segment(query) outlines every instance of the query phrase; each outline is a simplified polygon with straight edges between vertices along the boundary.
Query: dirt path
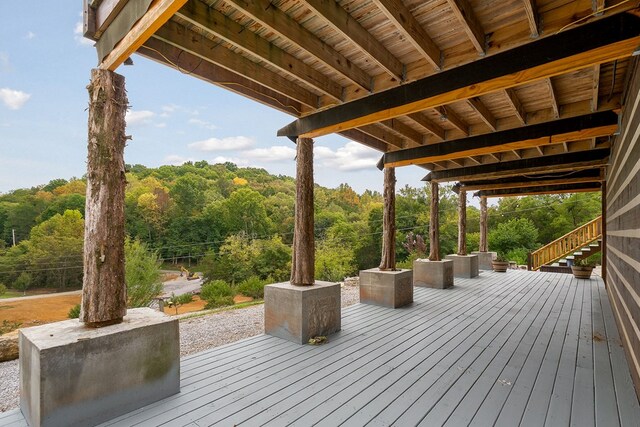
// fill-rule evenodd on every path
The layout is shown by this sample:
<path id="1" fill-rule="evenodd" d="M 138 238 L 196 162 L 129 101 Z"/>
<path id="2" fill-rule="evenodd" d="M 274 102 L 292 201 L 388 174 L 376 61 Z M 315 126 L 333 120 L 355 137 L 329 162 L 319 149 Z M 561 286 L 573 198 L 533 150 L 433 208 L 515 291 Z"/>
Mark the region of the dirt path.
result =
<path id="1" fill-rule="evenodd" d="M 31 297 L 16 298 L 0 300 L 0 324 L 5 320 L 9 322 L 19 322 L 21 328 L 68 319 L 68 313 L 70 309 L 81 301 L 81 291 L 59 294 L 42 295 Z"/>

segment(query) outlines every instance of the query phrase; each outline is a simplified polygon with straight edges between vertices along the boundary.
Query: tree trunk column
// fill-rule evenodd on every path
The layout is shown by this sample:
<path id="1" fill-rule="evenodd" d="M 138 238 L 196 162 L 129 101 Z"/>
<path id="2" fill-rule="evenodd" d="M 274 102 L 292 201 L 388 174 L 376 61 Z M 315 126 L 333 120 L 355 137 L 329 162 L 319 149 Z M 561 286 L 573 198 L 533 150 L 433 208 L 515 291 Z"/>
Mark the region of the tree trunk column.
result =
<path id="1" fill-rule="evenodd" d="M 488 232 L 487 203 L 487 197 L 480 197 L 480 233 L 479 252 L 488 252 L 488 240 L 487 238 Z"/>
<path id="2" fill-rule="evenodd" d="M 313 285 L 315 280 L 314 262 L 315 262 L 314 249 L 314 191 L 313 168 L 313 140 L 308 138 L 298 138 L 297 143 L 296 166 L 296 193 L 295 216 L 292 261 L 291 284 L 301 286 Z"/>
<path id="3" fill-rule="evenodd" d="M 383 233 L 381 262 L 379 268 L 381 270 L 394 270 L 396 266 L 395 253 L 395 234 L 396 230 L 395 217 L 395 188 L 396 180 L 394 167 L 384 168 L 384 184 L 383 195 L 384 199 L 383 216 Z"/>
<path id="4" fill-rule="evenodd" d="M 466 196 L 466 192 L 462 188 L 459 193 L 458 221 L 458 255 L 467 255 L 466 246 L 466 203 L 467 199 Z"/>
<path id="5" fill-rule="evenodd" d="M 124 213 L 125 174 L 124 149 L 126 140 L 125 131 L 125 115 L 128 103 L 126 94 L 124 77 L 107 70 L 93 69 L 88 90 L 90 99 L 88 127 L 88 158 L 84 250 L 84 274 L 82 304 L 80 320 L 88 326 L 97 327 L 120 323 L 126 314 L 126 295 L 124 255 L 125 222 Z"/>
<path id="6" fill-rule="evenodd" d="M 439 251 L 440 249 L 439 240 L 439 187 L 437 182 L 431 180 L 431 190 L 430 213 L 429 234 L 430 246 L 429 261 L 440 261 Z"/>

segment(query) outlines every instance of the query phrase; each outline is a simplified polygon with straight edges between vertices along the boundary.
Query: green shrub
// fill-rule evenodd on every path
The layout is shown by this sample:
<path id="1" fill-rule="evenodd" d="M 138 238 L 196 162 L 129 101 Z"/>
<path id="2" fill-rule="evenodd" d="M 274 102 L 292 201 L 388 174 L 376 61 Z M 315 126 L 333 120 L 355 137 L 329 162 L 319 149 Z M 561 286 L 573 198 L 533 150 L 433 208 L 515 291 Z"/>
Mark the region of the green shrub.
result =
<path id="1" fill-rule="evenodd" d="M 71 308 L 68 313 L 68 318 L 72 319 L 76 319 L 79 318 L 81 308 L 81 304 L 77 304 Z"/>
<path id="2" fill-rule="evenodd" d="M 7 289 L 7 288 L 4 284 L 0 283 L 0 296 L 1 296 L 6 293 Z"/>
<path id="3" fill-rule="evenodd" d="M 240 293 L 245 296 L 254 298 L 255 299 L 264 299 L 264 287 L 267 283 L 256 276 L 252 276 L 239 284 L 237 288 L 238 293 Z"/>
<path id="4" fill-rule="evenodd" d="M 230 305 L 234 304 L 233 298 L 234 294 L 233 289 L 225 282 L 221 280 L 215 280 L 203 285 L 201 290 L 200 297 L 207 302 L 205 308 L 213 308 Z"/>
<path id="5" fill-rule="evenodd" d="M 509 261 L 515 261 L 519 265 L 526 265 L 528 256 L 529 250 L 523 247 L 519 248 L 513 249 L 507 252 L 507 257 Z"/>

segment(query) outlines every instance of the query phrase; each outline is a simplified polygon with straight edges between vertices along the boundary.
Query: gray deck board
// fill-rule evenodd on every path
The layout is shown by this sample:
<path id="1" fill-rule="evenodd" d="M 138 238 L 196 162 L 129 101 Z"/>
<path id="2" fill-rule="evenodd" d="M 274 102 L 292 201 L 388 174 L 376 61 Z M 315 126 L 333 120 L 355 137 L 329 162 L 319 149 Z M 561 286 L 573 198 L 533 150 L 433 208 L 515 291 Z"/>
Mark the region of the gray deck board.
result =
<path id="1" fill-rule="evenodd" d="M 412 306 L 395 310 L 358 304 L 343 310 L 342 330 L 322 346 L 297 345 L 277 338 L 261 335 L 183 358 L 181 362 L 181 393 L 117 418 L 103 425 L 122 426 L 296 425 L 355 426 L 369 425 L 526 426 L 635 426 L 640 418 L 640 409 L 609 301 L 601 279 L 579 281 L 566 274 L 513 271 L 504 274 L 485 272 L 476 279 L 457 279 L 454 288 L 446 290 L 416 288 Z M 26 425 L 19 411 L 0 414 L 0 426 Z"/>

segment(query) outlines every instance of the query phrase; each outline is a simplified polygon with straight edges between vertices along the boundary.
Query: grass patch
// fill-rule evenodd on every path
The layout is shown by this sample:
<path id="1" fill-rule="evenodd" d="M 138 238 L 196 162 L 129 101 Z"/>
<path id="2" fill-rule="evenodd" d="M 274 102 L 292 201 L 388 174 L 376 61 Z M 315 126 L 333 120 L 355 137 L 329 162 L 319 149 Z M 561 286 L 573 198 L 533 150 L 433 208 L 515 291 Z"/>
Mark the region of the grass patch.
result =
<path id="1" fill-rule="evenodd" d="M 179 320 L 183 320 L 195 318 L 226 311 L 241 309 L 246 308 L 251 306 L 263 304 L 264 302 L 262 299 L 257 301 L 251 301 L 249 302 L 236 304 L 232 306 L 228 306 L 214 309 L 207 309 L 186 315 L 179 318 Z"/>
<path id="2" fill-rule="evenodd" d="M 23 293 L 18 291 L 7 290 L 5 294 L 0 295 L 0 300 L 3 299 L 13 298 L 22 297 L 23 295 Z"/>

